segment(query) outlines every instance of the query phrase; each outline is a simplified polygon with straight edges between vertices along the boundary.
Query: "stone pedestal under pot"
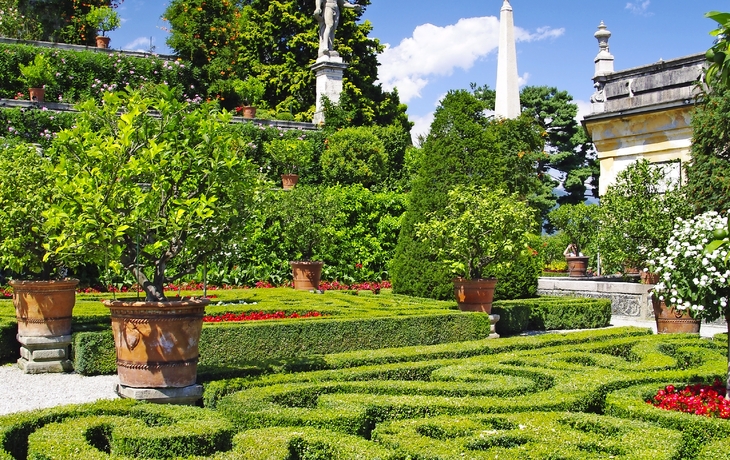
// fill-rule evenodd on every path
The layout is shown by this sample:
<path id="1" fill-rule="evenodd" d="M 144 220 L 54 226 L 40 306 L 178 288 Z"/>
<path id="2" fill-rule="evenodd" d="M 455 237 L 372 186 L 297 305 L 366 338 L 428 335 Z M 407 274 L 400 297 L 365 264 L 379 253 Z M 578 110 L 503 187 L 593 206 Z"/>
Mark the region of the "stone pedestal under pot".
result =
<path id="1" fill-rule="evenodd" d="M 155 302 L 124 300 L 108 300 L 103 302 L 111 311 L 112 325 L 117 355 L 117 369 L 120 382 L 115 388 L 119 396 L 162 403 L 193 404 L 202 397 L 202 386 L 196 384 L 199 353 L 199 343 L 205 306 L 209 303 L 209 299 L 184 299 L 175 301 Z"/>

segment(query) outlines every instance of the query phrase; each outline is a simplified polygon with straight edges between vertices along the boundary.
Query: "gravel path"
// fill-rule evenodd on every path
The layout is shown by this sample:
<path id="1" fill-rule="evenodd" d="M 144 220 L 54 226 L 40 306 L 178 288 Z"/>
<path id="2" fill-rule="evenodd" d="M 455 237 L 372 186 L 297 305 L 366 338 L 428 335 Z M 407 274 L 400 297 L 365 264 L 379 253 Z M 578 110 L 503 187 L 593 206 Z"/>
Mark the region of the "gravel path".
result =
<path id="1" fill-rule="evenodd" d="M 0 415 L 17 412 L 69 404 L 74 404 L 90 402 L 101 399 L 113 399 L 118 398 L 113 389 L 119 378 L 115 375 L 86 377 L 75 373 L 61 374 L 25 374 L 15 364 L 0 366 Z"/>

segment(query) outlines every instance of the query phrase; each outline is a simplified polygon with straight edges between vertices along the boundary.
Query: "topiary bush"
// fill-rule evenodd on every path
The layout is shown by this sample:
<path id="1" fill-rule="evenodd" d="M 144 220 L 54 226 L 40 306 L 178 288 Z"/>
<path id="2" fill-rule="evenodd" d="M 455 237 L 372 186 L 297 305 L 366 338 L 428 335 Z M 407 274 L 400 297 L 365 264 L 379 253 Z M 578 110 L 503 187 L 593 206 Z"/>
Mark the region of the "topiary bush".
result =
<path id="1" fill-rule="evenodd" d="M 339 184 L 347 185 L 352 184 L 360 184 L 367 188 L 382 181 L 387 177 L 388 169 L 388 156 L 385 146 L 372 129 L 367 127 L 350 127 L 335 132 L 327 137 L 325 149 L 320 159 L 320 164 L 325 183 L 330 185 Z"/>

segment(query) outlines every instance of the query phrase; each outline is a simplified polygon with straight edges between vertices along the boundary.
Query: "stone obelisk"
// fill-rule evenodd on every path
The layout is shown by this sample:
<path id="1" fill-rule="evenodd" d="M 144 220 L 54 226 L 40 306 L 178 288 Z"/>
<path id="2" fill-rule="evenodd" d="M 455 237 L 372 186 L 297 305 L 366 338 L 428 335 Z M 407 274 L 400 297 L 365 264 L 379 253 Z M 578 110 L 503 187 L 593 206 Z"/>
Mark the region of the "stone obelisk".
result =
<path id="1" fill-rule="evenodd" d="M 495 114 L 499 117 L 510 119 L 519 117 L 521 110 L 520 106 L 516 48 L 515 43 L 513 10 L 509 0 L 504 0 L 500 15 L 500 29 L 498 59 L 496 91 Z"/>

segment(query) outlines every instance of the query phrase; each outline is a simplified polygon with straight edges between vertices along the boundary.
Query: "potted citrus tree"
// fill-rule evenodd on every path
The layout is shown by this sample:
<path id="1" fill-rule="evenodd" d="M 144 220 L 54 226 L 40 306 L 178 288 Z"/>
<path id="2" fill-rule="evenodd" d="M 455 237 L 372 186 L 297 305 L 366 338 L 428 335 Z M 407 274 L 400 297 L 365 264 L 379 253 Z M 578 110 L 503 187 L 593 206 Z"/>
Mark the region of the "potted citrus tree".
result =
<path id="1" fill-rule="evenodd" d="M 169 299 L 164 292 L 165 284 L 194 273 L 205 258 L 221 251 L 221 247 L 243 230 L 259 177 L 245 155 L 246 147 L 235 135 L 230 125 L 232 114 L 220 111 L 210 104 L 195 105 L 179 101 L 168 87 L 158 86 L 141 91 L 106 93 L 101 104 L 91 100 L 80 104 L 76 126 L 59 134 L 49 153 L 56 166 L 54 172 L 57 199 L 48 211 L 47 227 L 57 234 L 50 245 L 55 254 L 70 264 L 82 259 L 132 273 L 144 295 L 142 299 L 112 300 L 104 302 L 111 309 L 121 395 L 145 400 L 150 393 L 136 389 L 166 389 L 161 398 L 198 398 L 202 389 L 195 385 L 198 355 L 198 343 L 206 299 Z"/>
<path id="2" fill-rule="evenodd" d="M 448 203 L 442 211 L 429 214 L 427 221 L 418 225 L 417 230 L 418 237 L 431 243 L 437 254 L 439 262 L 448 266 L 456 276 L 454 280 L 454 291 L 460 310 L 491 313 L 492 302 L 497 281 L 494 274 L 512 264 L 517 255 L 526 249 L 527 235 L 536 225 L 534 211 L 516 195 L 510 195 L 500 190 L 490 190 L 485 187 L 469 186 L 459 186 L 448 192 Z"/>
<path id="3" fill-rule="evenodd" d="M 233 87 L 243 104 L 243 117 L 246 118 L 251 119 L 255 118 L 258 103 L 260 104 L 265 93 L 265 86 L 263 82 L 255 77 L 249 76 L 244 79 L 235 79 L 233 82 Z"/>
<path id="4" fill-rule="evenodd" d="M 106 36 L 106 32 L 107 32 L 117 29 L 121 23 L 117 12 L 108 6 L 96 7 L 91 5 L 89 13 L 86 16 L 86 22 L 101 34 L 96 37 L 97 48 L 108 48 L 110 40 L 110 37 Z"/>
<path id="5" fill-rule="evenodd" d="M 72 367 L 68 354 L 71 338 L 72 314 L 75 302 L 75 289 L 79 282 L 77 279 L 68 279 L 57 257 L 46 249 L 53 235 L 44 231 L 45 214 L 54 200 L 49 174 L 51 167 L 49 159 L 30 144 L 19 144 L 12 146 L 6 145 L 0 158 L 0 170 L 4 171 L 0 176 L 0 269 L 12 276 L 13 299 L 18 327 L 17 338 L 21 345 L 21 357 L 17 363 L 25 372 L 32 373 L 70 371 Z"/>
<path id="6" fill-rule="evenodd" d="M 600 225 L 596 241 L 601 257 L 601 264 L 606 272 L 616 272 L 627 266 L 641 270 L 642 283 L 655 284 L 657 279 L 647 269 L 649 260 L 653 251 L 658 248 L 665 248 L 673 231 L 674 222 L 677 217 L 689 217 L 692 211 L 688 201 L 676 181 L 672 181 L 662 165 L 653 165 L 646 160 L 639 160 L 618 174 L 615 184 L 611 185 L 601 198 L 599 219 Z"/>
<path id="7" fill-rule="evenodd" d="M 20 76 L 20 80 L 28 86 L 31 101 L 38 102 L 44 102 L 45 94 L 45 86 L 54 83 L 55 79 L 52 67 L 44 54 L 37 54 L 32 62 L 27 65 L 19 64 Z"/>
<path id="8" fill-rule="evenodd" d="M 285 248 L 290 252 L 293 282 L 293 287 L 298 290 L 315 291 L 319 289 L 324 258 L 328 253 L 336 236 L 333 232 L 331 224 L 337 216 L 339 204 L 321 187 L 300 185 L 278 198 L 277 212 L 282 232 L 282 236 Z"/>
<path id="9" fill-rule="evenodd" d="M 569 275 L 573 277 L 586 277 L 589 259 L 584 252 L 594 241 L 598 225 L 598 205 L 577 204 L 563 204 L 548 214 L 548 218 L 555 228 L 563 232 L 567 237 L 570 243 L 564 253 L 568 265 Z"/>
<path id="10" fill-rule="evenodd" d="M 273 139 L 264 146 L 266 153 L 270 155 L 274 162 L 279 168 L 281 172 L 282 184 L 284 190 L 290 190 L 295 186 L 299 178 L 299 173 L 311 163 L 314 151 L 312 144 L 304 139 L 299 138 L 295 139 Z"/>

